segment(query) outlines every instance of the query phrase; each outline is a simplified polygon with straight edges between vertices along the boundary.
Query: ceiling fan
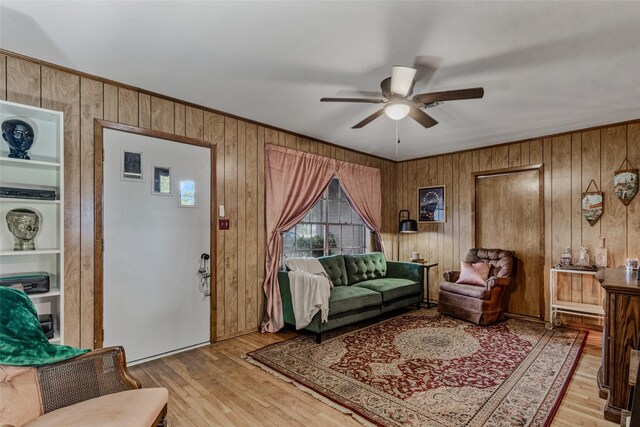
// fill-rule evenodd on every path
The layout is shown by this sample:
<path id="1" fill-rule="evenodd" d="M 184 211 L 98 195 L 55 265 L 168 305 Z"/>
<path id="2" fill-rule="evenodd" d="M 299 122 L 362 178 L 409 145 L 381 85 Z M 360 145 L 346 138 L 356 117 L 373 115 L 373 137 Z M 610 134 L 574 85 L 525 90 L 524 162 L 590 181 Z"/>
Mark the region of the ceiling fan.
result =
<path id="1" fill-rule="evenodd" d="M 361 128 L 384 114 L 394 120 L 400 120 L 408 115 L 427 129 L 439 123 L 421 109 L 441 104 L 445 101 L 483 98 L 484 92 L 483 87 L 455 90 L 418 94 L 409 99 L 415 84 L 414 78 L 417 70 L 415 68 L 400 66 L 393 66 L 391 76 L 383 80 L 380 85 L 382 92 L 382 98 L 321 98 L 320 102 L 345 102 L 386 104 L 383 108 L 374 113 L 352 127 L 354 129 Z"/>

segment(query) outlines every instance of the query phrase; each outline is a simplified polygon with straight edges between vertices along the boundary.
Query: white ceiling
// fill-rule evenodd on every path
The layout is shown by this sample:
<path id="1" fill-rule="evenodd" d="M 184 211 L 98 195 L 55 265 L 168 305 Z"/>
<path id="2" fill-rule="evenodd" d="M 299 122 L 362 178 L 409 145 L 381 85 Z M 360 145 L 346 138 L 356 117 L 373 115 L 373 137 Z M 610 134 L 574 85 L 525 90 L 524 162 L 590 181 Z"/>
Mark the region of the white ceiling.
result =
<path id="1" fill-rule="evenodd" d="M 413 158 L 640 118 L 640 2 L 453 2 L 367 2 L 363 1 L 235 2 L 37 2 L 0 0 L 0 44 L 2 48 L 202 105 L 376 155 L 395 159 L 395 123 L 384 115 L 361 130 L 350 127 L 380 107 L 372 104 L 320 104 L 320 97 L 349 96 L 351 91 L 378 91 L 380 80 L 390 75 L 391 65 L 413 65 L 416 58 L 434 71 L 416 85 L 414 93 L 483 86 L 486 94 L 481 100 L 454 101 L 426 110 L 441 123 L 427 130 L 407 117 L 399 122 L 400 140 L 398 160 Z"/>

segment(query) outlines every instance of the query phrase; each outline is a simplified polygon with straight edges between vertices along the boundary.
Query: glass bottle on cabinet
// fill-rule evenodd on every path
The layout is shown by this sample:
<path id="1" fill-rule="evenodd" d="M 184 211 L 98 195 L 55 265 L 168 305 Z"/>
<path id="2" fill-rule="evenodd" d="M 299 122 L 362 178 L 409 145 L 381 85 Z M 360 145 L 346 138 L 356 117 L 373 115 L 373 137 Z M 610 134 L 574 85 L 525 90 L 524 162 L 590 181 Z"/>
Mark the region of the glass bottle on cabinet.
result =
<path id="1" fill-rule="evenodd" d="M 45 273 L 49 275 L 50 286 L 48 292 L 38 293 L 27 293 L 40 315 L 52 315 L 54 334 L 50 341 L 57 343 L 64 343 L 64 190 L 63 113 L 0 100 L 0 123 L 8 120 L 17 119 L 27 123 L 33 128 L 34 136 L 33 144 L 28 151 L 28 158 L 10 157 L 10 148 L 4 138 L 0 140 L 0 187 L 4 187 L 0 199 L 0 269 L 3 275 L 30 277 L 35 274 Z M 28 244 L 22 248 L 27 250 L 16 250 L 16 243 L 7 223 L 7 214 L 11 211 L 19 211 L 34 212 L 38 218 L 38 231 L 35 237 L 34 246 Z M 27 192 L 7 191 L 7 188 L 18 189 L 38 190 L 38 196 Z M 54 194 L 54 197 L 44 197 L 43 193 Z"/>
<path id="2" fill-rule="evenodd" d="M 601 268 L 606 268 L 608 263 L 608 252 L 604 245 L 605 237 L 602 235 L 599 236 L 600 242 L 600 246 L 596 249 L 595 258 L 596 267 Z"/>

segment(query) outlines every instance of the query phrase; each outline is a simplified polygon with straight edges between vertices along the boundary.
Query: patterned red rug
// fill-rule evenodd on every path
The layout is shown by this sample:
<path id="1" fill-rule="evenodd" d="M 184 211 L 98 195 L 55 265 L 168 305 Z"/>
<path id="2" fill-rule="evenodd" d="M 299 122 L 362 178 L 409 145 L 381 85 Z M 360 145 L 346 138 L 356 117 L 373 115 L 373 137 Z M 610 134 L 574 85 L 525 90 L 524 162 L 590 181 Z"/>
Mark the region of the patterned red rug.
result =
<path id="1" fill-rule="evenodd" d="M 330 400 L 342 409 L 376 425 L 391 426 L 545 426 L 550 423 L 575 369 L 588 333 L 572 329 L 546 330 L 544 324 L 518 319 L 512 319 L 485 328 L 438 314 L 433 310 L 418 310 L 348 332 L 327 333 L 322 344 L 317 345 L 311 336 L 301 336 L 249 353 L 246 358 L 257 365 L 291 379 L 299 386 L 324 401 Z"/>

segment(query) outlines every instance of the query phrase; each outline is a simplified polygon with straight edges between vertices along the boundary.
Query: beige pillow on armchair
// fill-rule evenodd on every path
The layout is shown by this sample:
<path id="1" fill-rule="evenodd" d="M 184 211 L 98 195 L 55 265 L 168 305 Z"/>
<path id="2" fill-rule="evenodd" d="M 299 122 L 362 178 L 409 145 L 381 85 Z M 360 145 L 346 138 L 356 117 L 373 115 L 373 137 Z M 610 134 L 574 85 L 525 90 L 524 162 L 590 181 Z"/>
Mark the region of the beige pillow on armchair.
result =
<path id="1" fill-rule="evenodd" d="M 486 283 L 489 276 L 490 268 L 489 264 L 480 262 L 473 263 L 461 261 L 460 278 L 455 282 L 458 284 L 464 284 L 480 286 L 486 286 Z"/>

